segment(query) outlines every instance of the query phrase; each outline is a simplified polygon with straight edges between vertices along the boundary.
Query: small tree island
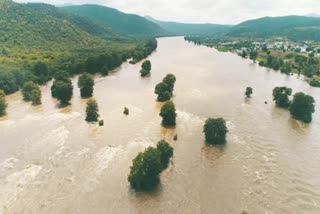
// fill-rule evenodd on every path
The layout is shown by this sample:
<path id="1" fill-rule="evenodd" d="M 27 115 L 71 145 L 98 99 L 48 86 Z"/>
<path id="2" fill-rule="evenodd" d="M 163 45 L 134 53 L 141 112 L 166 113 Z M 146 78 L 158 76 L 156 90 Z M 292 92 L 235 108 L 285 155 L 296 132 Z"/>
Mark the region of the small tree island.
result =
<path id="1" fill-rule="evenodd" d="M 145 60 L 147 61 L 144 61 L 141 67 L 141 68 L 140 72 L 142 77 L 144 77 L 150 75 L 151 67 L 151 62 L 149 60 Z"/>
<path id="2" fill-rule="evenodd" d="M 304 122 L 306 123 L 310 123 L 312 120 L 312 113 L 316 112 L 315 111 L 315 101 L 313 97 L 305 94 L 301 92 L 299 92 L 294 95 L 292 103 L 289 109 L 291 114 L 293 118 Z"/>
<path id="3" fill-rule="evenodd" d="M 245 94 L 247 98 L 250 98 L 253 93 L 253 89 L 251 87 L 247 87 L 246 90 Z"/>
<path id="4" fill-rule="evenodd" d="M 168 143 L 164 141 L 160 141 L 157 146 L 157 148 L 153 148 L 151 147 L 147 148 L 144 152 L 139 153 L 137 157 L 133 160 L 133 164 L 130 168 L 130 173 L 128 177 L 128 180 L 132 188 L 138 191 L 149 191 L 154 189 L 160 182 L 160 173 L 167 168 L 170 159 L 173 155 L 173 148 Z"/>
<path id="5" fill-rule="evenodd" d="M 174 127 L 176 124 L 176 119 L 177 115 L 175 107 L 175 105 L 172 101 L 168 101 L 162 106 L 161 111 L 159 115 L 162 117 L 162 125 L 166 127 Z"/>
<path id="6" fill-rule="evenodd" d="M 72 83 L 67 72 L 63 71 L 60 71 L 55 74 L 55 79 L 53 84 L 51 88 L 51 92 L 53 97 L 61 101 L 61 105 L 67 105 L 71 99 L 73 95 L 73 88 Z"/>
<path id="7" fill-rule="evenodd" d="M 173 95 L 174 87 L 176 80 L 176 79 L 175 75 L 171 74 L 168 74 L 160 83 L 156 85 L 155 90 L 155 94 L 157 94 L 158 95 L 157 100 L 160 102 L 162 102 L 170 100 Z"/>
<path id="8" fill-rule="evenodd" d="M 93 93 L 94 81 L 91 75 L 86 73 L 85 73 L 81 75 L 78 80 L 78 86 L 80 89 L 81 97 L 83 98 L 87 98 L 92 97 Z"/>
<path id="9" fill-rule="evenodd" d="M 97 100 L 91 99 L 87 102 L 86 113 L 86 121 L 89 122 L 98 122 L 99 115 L 98 111 L 99 111 L 97 102 L 95 101 Z"/>
<path id="10" fill-rule="evenodd" d="M 226 135 L 228 131 L 225 120 L 223 118 L 219 118 L 213 119 L 215 118 L 211 118 L 207 119 L 204 126 L 203 131 L 205 134 L 205 139 L 208 144 L 222 144 L 226 143 Z"/>

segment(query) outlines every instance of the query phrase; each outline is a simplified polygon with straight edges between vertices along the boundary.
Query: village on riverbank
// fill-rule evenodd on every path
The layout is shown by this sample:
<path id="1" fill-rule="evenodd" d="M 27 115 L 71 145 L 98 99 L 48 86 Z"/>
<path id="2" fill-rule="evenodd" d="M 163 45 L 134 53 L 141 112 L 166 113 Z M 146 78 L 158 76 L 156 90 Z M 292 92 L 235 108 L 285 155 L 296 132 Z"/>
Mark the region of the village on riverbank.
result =
<path id="1" fill-rule="evenodd" d="M 292 41 L 281 37 L 263 40 L 262 39 L 252 40 L 228 39 L 221 39 L 198 37 L 185 37 L 186 40 L 193 42 L 197 44 L 215 48 L 219 51 L 224 52 L 233 52 L 244 58 L 248 58 L 256 62 L 261 66 L 267 67 L 288 75 L 293 74 L 303 74 L 307 82 L 314 87 L 320 87 L 320 43 L 312 41 Z"/>

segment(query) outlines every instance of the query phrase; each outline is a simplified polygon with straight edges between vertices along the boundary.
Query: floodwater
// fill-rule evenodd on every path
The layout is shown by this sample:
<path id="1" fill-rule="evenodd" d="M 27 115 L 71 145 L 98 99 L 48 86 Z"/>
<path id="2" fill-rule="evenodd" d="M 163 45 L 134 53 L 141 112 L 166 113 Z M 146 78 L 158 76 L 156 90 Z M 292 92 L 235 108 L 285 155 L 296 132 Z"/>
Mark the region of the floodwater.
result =
<path id="1" fill-rule="evenodd" d="M 162 38 L 158 40 L 158 50 L 149 57 L 153 65 L 151 77 L 141 79 L 139 72 L 141 64 L 133 65 L 126 63 L 117 71 L 106 77 L 97 77 L 94 95 L 99 105 L 101 118 L 106 122 L 104 127 L 84 122 L 86 101 L 81 99 L 76 85 L 77 77 L 73 78 L 74 88 L 74 95 L 71 106 L 60 109 L 50 93 L 51 82 L 42 88 L 43 105 L 36 107 L 22 101 L 22 96 L 18 93 L 8 97 L 8 115 L 0 119 L 0 213 L 78 213 L 82 214 L 95 213 L 198 213 L 239 214 L 244 211 L 250 214 L 298 214 L 302 213 L 320 214 L 320 111 L 317 105 L 313 121 L 309 126 L 291 119 L 288 111 L 274 107 L 272 100 L 272 89 L 277 86 L 291 86 L 294 92 L 302 91 L 315 97 L 316 103 L 320 103 L 320 89 L 312 88 L 296 76 L 286 76 L 259 66 L 230 53 L 222 53 L 206 47 L 196 46 L 178 38 Z M 161 184 L 158 190 L 152 193 L 136 193 L 130 189 L 127 178 L 133 158 L 147 147 L 156 145 L 160 139 L 166 139 L 174 148 L 174 155 L 171 166 L 161 174 Z M 177 78 L 173 101 L 176 105 L 178 116 L 176 129 L 163 129 L 159 115 L 161 104 L 156 102 L 154 87 L 168 73 L 174 73 Z M 202 130 L 205 120 L 209 117 L 225 117 L 229 130 L 226 146 L 217 147 L 205 146 Z M 254 92 L 252 99 L 245 99 L 244 94 L 246 86 L 253 86 Z M 124 106 L 130 109 L 130 116 L 123 115 Z M 177 132 L 179 141 L 171 140 Z"/>

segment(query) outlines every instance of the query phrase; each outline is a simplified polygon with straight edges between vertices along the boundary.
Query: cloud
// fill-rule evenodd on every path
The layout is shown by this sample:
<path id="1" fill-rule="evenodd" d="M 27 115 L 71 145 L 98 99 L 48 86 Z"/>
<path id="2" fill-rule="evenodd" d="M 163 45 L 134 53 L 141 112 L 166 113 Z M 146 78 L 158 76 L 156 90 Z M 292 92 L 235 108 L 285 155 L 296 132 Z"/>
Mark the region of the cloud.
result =
<path id="1" fill-rule="evenodd" d="M 56 5 L 85 4 L 98 4 L 116 8 L 124 12 L 142 15 L 148 15 L 161 20 L 194 23 L 209 23 L 236 24 L 245 20 L 269 16 L 299 15 L 319 13 L 318 8 L 320 8 L 320 0 L 314 0 L 240 0 L 199 0 L 197 1 L 191 0 L 113 0 L 14 0 L 17 2 L 43 2 Z"/>

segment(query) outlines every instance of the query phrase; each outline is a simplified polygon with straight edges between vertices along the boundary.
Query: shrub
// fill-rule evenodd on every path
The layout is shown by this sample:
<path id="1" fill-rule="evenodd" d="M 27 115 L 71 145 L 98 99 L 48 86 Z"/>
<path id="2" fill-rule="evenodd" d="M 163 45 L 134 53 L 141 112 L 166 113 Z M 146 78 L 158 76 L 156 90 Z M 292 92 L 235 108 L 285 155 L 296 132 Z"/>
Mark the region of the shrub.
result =
<path id="1" fill-rule="evenodd" d="M 251 87 L 247 87 L 246 90 L 245 95 L 249 98 L 250 98 L 253 92 L 253 89 Z"/>
<path id="2" fill-rule="evenodd" d="M 129 110 L 126 106 L 124 109 L 124 112 L 122 112 L 126 115 L 129 115 Z"/>

